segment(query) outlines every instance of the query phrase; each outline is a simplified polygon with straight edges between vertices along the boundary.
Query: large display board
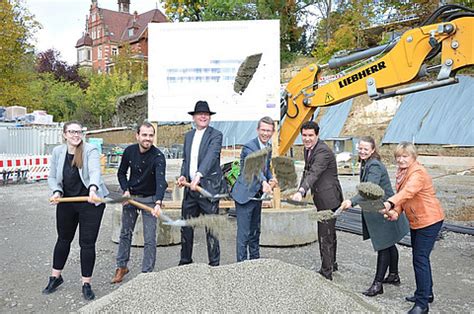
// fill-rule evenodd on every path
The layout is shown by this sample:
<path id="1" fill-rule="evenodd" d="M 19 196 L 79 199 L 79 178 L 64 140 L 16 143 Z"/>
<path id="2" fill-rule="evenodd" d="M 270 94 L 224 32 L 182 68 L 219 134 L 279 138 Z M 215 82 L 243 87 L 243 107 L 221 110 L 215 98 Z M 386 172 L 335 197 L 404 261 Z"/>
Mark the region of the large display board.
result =
<path id="1" fill-rule="evenodd" d="M 213 121 L 254 121 L 264 116 L 268 116 L 278 120 L 280 115 L 279 100 L 280 83 L 279 20 L 261 20 L 257 21 L 195 22 L 185 23 L 149 23 L 149 46 L 148 117 L 150 121 L 164 122 L 175 121 L 190 121 L 191 117 L 186 113 L 193 110 L 195 103 L 199 100 L 207 100 L 212 111 L 218 112 L 213 117 Z M 240 66 L 247 57 L 256 54 L 262 55 L 254 74 L 244 92 L 234 91 L 234 81 Z"/>

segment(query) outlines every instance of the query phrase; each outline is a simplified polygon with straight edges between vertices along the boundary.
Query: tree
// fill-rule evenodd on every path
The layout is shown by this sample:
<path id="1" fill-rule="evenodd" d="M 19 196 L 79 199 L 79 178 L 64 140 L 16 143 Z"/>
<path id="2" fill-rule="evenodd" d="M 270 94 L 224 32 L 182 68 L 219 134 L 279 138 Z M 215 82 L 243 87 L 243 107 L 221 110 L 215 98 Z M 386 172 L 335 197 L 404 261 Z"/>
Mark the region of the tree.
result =
<path id="1" fill-rule="evenodd" d="M 89 86 L 86 92 L 85 103 L 79 106 L 77 111 L 75 117 L 80 117 L 83 122 L 88 124 L 102 127 L 102 125 L 111 125 L 112 117 L 115 112 L 115 105 L 118 97 L 132 93 L 141 90 L 141 83 L 139 82 L 132 84 L 128 78 L 126 73 L 119 73 L 115 72 L 107 75 L 94 73 L 89 76 Z"/>
<path id="2" fill-rule="evenodd" d="M 139 84 L 143 90 L 147 88 L 147 79 L 148 67 L 147 63 L 141 55 L 136 55 L 127 41 L 126 43 L 122 44 L 120 50 L 119 54 L 113 57 L 114 66 L 111 71 L 120 74 L 125 74 L 132 85 Z"/>
<path id="3" fill-rule="evenodd" d="M 38 73 L 52 73 L 55 79 L 59 81 L 69 82 L 76 83 L 83 89 L 87 89 L 87 83 L 84 79 L 79 73 L 78 69 L 78 65 L 74 65 L 70 66 L 64 61 L 60 59 L 60 52 L 54 49 L 49 49 L 41 53 L 37 54 L 36 69 Z"/>
<path id="4" fill-rule="evenodd" d="M 303 36 L 305 26 L 300 24 L 303 16 L 309 14 L 311 5 L 312 6 L 321 0 L 222 0 L 190 1 L 180 0 L 165 0 L 165 7 L 168 17 L 173 21 L 208 21 L 241 20 L 276 19 L 280 19 L 281 53 L 281 57 L 283 62 L 291 60 L 293 55 L 300 53 L 306 50 L 307 35 Z"/>
<path id="5" fill-rule="evenodd" d="M 26 100 L 29 96 L 27 92 L 29 82 L 34 72 L 34 56 L 32 52 L 33 48 L 31 41 L 35 32 L 40 26 L 33 18 L 33 17 L 22 5 L 21 0 L 2 0 L 0 3 L 0 105 L 6 106 L 17 105 L 24 105 Z"/>
<path id="6" fill-rule="evenodd" d="M 185 22 L 198 21 L 202 21 L 203 7 L 207 4 L 208 0 L 165 0 L 164 3 L 165 12 L 169 18 L 173 21 Z"/>
<path id="7" fill-rule="evenodd" d="M 37 79 L 31 81 L 29 87 L 30 94 L 32 95 L 30 105 L 28 108 L 32 110 L 46 110 L 48 113 L 53 115 L 55 121 L 66 121 L 71 120 L 80 106 L 85 100 L 85 94 L 78 84 L 64 81 L 59 81 L 55 78 L 53 73 L 41 73 L 43 74 L 38 74 Z"/>

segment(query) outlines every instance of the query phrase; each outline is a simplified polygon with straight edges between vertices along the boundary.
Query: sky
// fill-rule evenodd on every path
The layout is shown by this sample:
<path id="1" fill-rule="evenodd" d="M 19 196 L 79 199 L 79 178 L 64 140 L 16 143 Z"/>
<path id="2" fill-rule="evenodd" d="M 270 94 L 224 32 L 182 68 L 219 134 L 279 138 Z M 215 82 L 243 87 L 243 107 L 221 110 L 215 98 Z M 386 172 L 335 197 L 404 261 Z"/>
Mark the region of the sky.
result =
<path id="1" fill-rule="evenodd" d="M 77 61 L 75 44 L 82 34 L 85 29 L 86 16 L 89 12 L 91 0 L 24 0 L 25 5 L 29 11 L 42 26 L 42 29 L 36 33 L 36 51 L 40 52 L 48 49 L 53 48 L 59 51 L 61 55 L 61 59 L 72 65 Z M 161 8 L 159 1 L 151 0 L 130 0 L 130 11 L 132 14 L 135 10 L 140 14 L 156 8 Z M 118 7 L 117 0 L 98 0 L 99 7 L 111 10 L 118 11 Z"/>

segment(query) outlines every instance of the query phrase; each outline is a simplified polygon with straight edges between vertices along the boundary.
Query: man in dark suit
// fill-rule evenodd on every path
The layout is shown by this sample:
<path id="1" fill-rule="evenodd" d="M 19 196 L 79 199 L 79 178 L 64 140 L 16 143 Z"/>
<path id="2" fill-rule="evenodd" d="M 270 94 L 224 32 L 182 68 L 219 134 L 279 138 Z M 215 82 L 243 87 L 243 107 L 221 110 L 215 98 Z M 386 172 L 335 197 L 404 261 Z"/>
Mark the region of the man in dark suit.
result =
<path id="1" fill-rule="evenodd" d="M 308 191 L 311 190 L 317 211 L 326 210 L 330 209 L 334 211 L 339 207 L 343 199 L 342 189 L 338 179 L 337 169 L 337 165 L 334 154 L 331 150 L 324 142 L 319 139 L 319 125 L 311 120 L 302 124 L 301 131 L 304 147 L 305 165 L 303 174 L 298 191 L 292 198 L 296 201 L 301 201 Z M 332 272 L 337 270 L 336 255 L 336 248 L 337 244 L 335 227 L 336 219 L 332 219 L 321 222 L 318 222 L 318 239 L 322 264 L 319 273 L 327 279 L 332 281 Z"/>
<path id="2" fill-rule="evenodd" d="M 240 165 L 241 171 L 239 176 L 232 190 L 231 195 L 235 201 L 236 209 L 237 225 L 236 253 L 238 262 L 250 259 L 256 259 L 260 258 L 259 245 L 262 201 L 252 200 L 250 199 L 256 197 L 261 197 L 263 193 L 271 193 L 273 185 L 277 183 L 272 177 L 270 166 L 271 153 L 269 153 L 264 168 L 258 176 L 253 176 L 251 183 L 245 179 L 244 168 L 245 159 L 250 153 L 266 148 L 274 132 L 274 121 L 269 117 L 264 117 L 258 121 L 257 132 L 258 136 L 247 143 L 242 148 Z"/>
<path id="3" fill-rule="evenodd" d="M 186 181 L 191 183 L 190 188 L 185 188 L 184 198 L 182 205 L 182 218 L 185 219 L 202 215 L 213 214 L 218 214 L 219 206 L 218 200 L 209 200 L 198 193 L 196 189 L 198 185 L 213 194 L 221 193 L 226 186 L 220 166 L 220 156 L 223 136 L 221 132 L 209 126 L 211 117 L 215 112 L 210 111 L 207 101 L 197 101 L 194 111 L 188 112 L 193 118 L 196 128 L 186 133 L 184 142 L 183 161 L 181 169 L 181 175 L 178 179 L 178 185 L 183 186 Z M 181 230 L 181 256 L 179 265 L 183 265 L 192 263 L 192 254 L 194 230 L 190 227 L 183 227 Z M 220 248 L 218 239 L 206 229 L 206 235 L 209 265 L 214 266 L 218 266 L 220 261 Z"/>

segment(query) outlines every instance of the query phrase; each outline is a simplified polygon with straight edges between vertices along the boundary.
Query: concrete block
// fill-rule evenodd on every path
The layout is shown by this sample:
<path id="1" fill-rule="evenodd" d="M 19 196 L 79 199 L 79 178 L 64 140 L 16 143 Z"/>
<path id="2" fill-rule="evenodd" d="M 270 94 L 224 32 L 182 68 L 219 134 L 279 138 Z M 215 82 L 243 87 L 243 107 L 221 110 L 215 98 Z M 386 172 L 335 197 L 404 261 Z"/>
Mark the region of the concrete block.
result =
<path id="1" fill-rule="evenodd" d="M 302 208 L 262 209 L 260 245 L 280 247 L 302 245 L 311 243 L 317 240 L 317 222 L 310 219 L 309 214 L 315 210 L 313 206 L 312 208 Z"/>
<path id="2" fill-rule="evenodd" d="M 180 232 L 180 228 L 172 227 L 162 224 L 158 218 L 157 223 L 157 246 L 164 246 L 180 244 L 181 237 Z M 121 226 L 122 206 L 116 206 L 113 208 L 112 219 L 112 236 L 111 238 L 114 243 L 119 243 L 119 241 Z M 143 227 L 142 216 L 140 210 L 137 220 L 133 234 L 132 239 L 132 246 L 144 246 Z M 181 216 L 181 210 L 166 210 L 166 214 L 172 219 L 179 219 Z"/>

